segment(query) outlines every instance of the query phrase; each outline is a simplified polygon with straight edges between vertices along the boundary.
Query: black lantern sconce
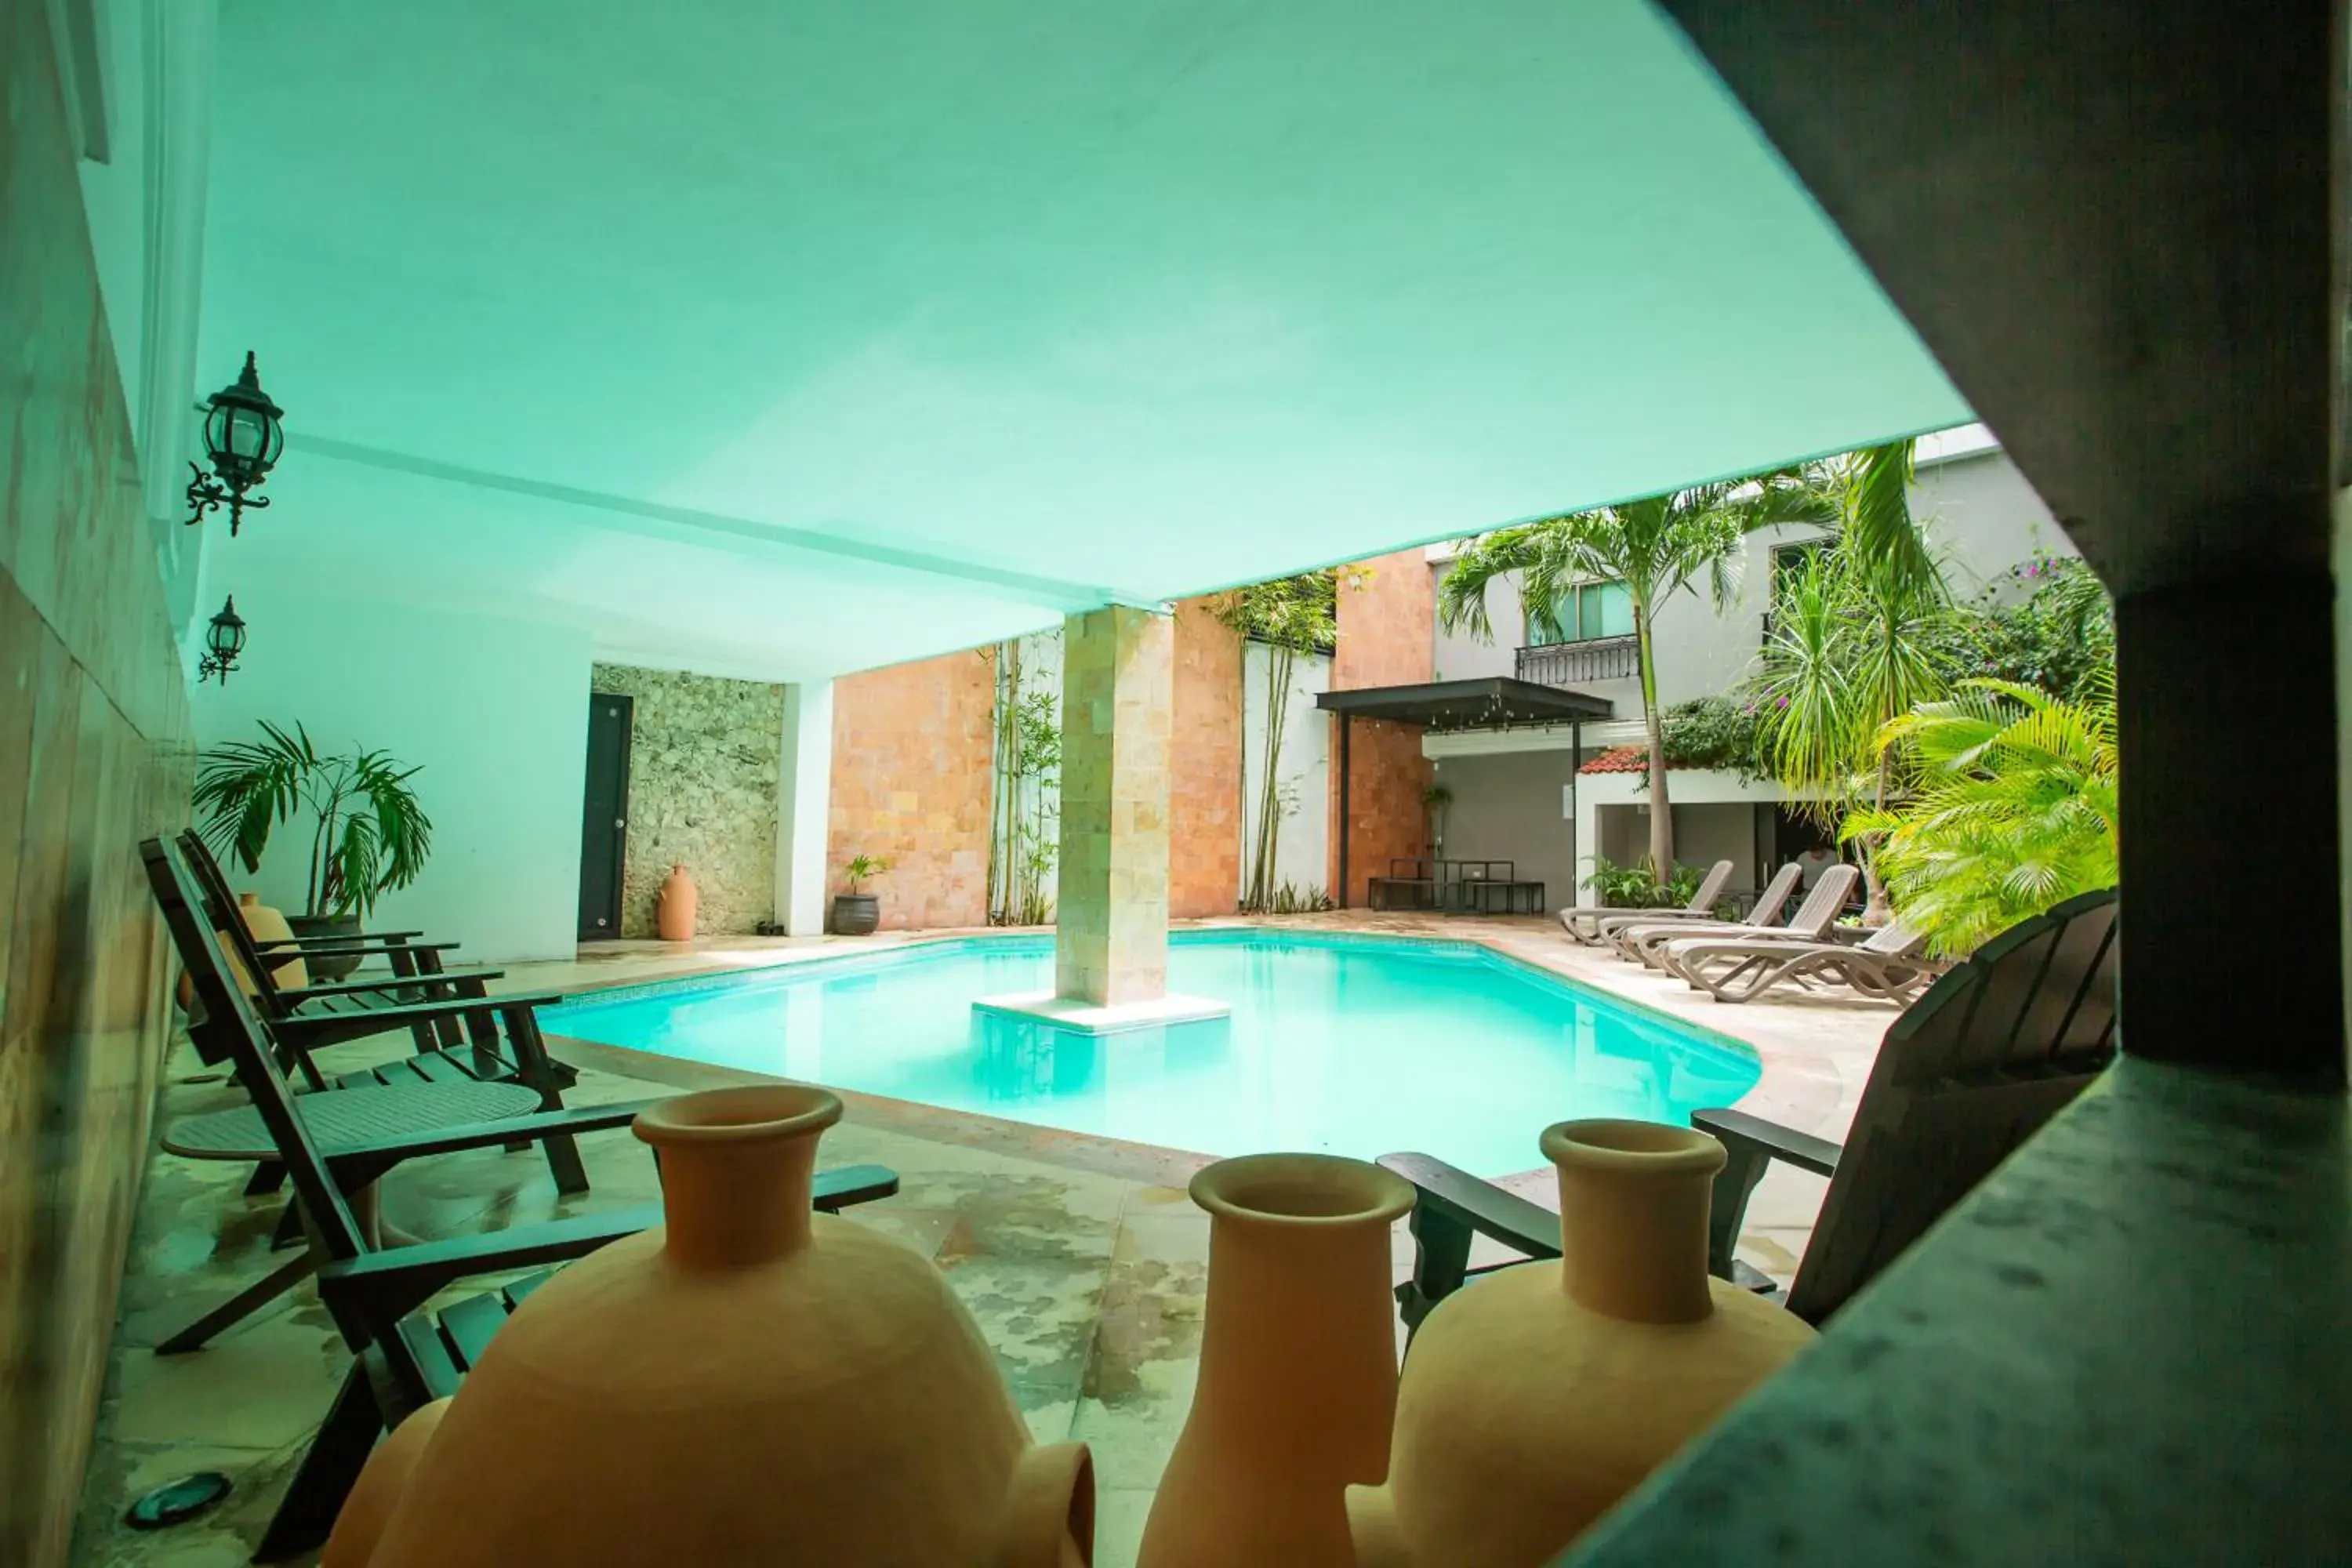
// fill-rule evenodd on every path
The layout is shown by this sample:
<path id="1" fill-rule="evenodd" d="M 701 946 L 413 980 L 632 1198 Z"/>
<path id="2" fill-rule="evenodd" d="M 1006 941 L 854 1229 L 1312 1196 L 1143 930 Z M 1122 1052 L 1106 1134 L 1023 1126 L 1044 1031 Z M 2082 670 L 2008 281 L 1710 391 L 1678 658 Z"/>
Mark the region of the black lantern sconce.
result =
<path id="1" fill-rule="evenodd" d="M 225 600 L 224 609 L 211 619 L 205 639 L 206 651 L 200 661 L 199 681 L 217 677 L 225 686 L 227 673 L 236 668 L 237 658 L 247 642 L 246 622 L 235 613 L 233 595 Z"/>
<path id="2" fill-rule="evenodd" d="M 278 458 L 283 444 L 282 410 L 268 398 L 260 386 L 254 353 L 248 352 L 237 382 L 210 396 L 203 432 L 215 478 L 208 478 L 198 464 L 190 463 L 194 476 L 186 495 L 193 512 L 185 523 L 198 525 L 206 514 L 226 503 L 230 510 L 232 537 L 237 533 L 243 510 L 267 508 L 268 500 L 248 493 L 262 483 Z"/>

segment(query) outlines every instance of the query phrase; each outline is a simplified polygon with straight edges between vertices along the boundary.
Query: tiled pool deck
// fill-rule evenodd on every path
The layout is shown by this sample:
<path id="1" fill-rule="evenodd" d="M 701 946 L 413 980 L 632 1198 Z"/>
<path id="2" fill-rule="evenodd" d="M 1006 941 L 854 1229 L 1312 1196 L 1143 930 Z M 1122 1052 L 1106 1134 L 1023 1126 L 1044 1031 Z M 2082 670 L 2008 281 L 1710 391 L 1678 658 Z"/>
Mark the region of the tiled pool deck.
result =
<path id="1" fill-rule="evenodd" d="M 1097 1564 L 1130 1564 L 1150 1497 L 1190 1402 L 1203 1300 L 1208 1220 L 1182 1191 L 1205 1157 L 847 1094 L 848 1116 L 824 1142 L 825 1163 L 881 1162 L 901 1173 L 900 1195 L 854 1212 L 935 1259 L 979 1321 L 1034 1429 L 1042 1438 L 1083 1437 L 1093 1446 L 1100 1491 Z M 227 1568 L 243 1563 L 348 1361 L 314 1295 L 303 1289 L 194 1355 L 160 1359 L 148 1348 L 164 1333 L 264 1272 L 276 1200 L 245 1200 L 242 1168 L 158 1155 L 146 1181 L 76 1560 L 85 1564 Z M 1751 1044 L 1765 1071 L 1742 1106 L 1828 1138 L 1843 1135 L 1893 1007 L 1823 997 L 1728 1006 L 1565 941 L 1550 921 L 1348 913 L 1261 923 L 1468 939 Z M 622 1131 L 583 1141 L 592 1192 L 559 1199 L 538 1156 L 483 1152 L 417 1163 L 385 1184 L 386 1220 L 430 1238 L 651 1200 L 657 1185 L 645 1148 Z M 805 960 L 950 933 L 848 940 L 709 939 L 685 948 L 655 942 L 604 944 L 572 963 L 509 965 L 507 989 L 567 991 Z M 583 1072 L 570 1102 L 587 1105 L 745 1079 L 746 1075 L 574 1041 L 555 1047 Z M 1758 1191 L 1741 1250 L 1751 1262 L 1785 1279 L 1801 1254 L 1822 1196 L 1820 1180 L 1780 1169 Z M 126 1502 L 153 1484 L 204 1468 L 230 1472 L 237 1490 L 213 1516 L 171 1531 L 138 1535 L 117 1522 Z M 184 1116 L 240 1102 L 186 1052 L 175 1058 L 163 1114 Z M 1549 1170 L 1529 1170 L 1507 1184 L 1551 1207 Z M 1401 1277 L 1410 1265 L 1411 1243 L 1400 1225 L 1394 1254 Z M 357 1067 L 368 1047 L 345 1047 L 335 1059 Z"/>

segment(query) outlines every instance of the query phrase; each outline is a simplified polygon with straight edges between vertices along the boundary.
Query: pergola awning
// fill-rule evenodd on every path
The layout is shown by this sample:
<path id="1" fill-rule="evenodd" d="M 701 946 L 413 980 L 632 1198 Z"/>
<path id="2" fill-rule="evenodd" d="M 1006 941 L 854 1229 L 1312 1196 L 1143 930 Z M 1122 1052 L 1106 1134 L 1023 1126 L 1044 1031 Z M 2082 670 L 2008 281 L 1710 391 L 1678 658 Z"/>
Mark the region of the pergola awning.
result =
<path id="1" fill-rule="evenodd" d="M 1480 679 L 1329 691 L 1318 697 L 1318 707 L 1344 716 L 1413 723 L 1436 731 L 1519 728 L 1610 719 L 1614 706 L 1608 699 L 1504 677 Z"/>

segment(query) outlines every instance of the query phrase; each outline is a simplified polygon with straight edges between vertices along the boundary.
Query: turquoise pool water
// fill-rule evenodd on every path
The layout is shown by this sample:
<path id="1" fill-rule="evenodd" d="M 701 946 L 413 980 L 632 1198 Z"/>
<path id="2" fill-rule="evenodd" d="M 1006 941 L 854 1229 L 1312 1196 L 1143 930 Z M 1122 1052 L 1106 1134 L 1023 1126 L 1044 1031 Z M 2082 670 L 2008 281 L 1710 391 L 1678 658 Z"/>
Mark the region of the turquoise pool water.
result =
<path id="1" fill-rule="evenodd" d="M 1611 1116 L 1679 1122 L 1694 1109 L 1732 1104 L 1760 1075 L 1754 1055 L 1465 944 L 1238 931 L 1177 934 L 1171 948 L 1170 990 L 1230 1001 L 1231 1017 L 1101 1037 L 972 1012 L 974 997 L 1052 987 L 1052 943 L 1043 937 L 982 938 L 604 994 L 551 1010 L 546 1027 L 558 1034 L 1051 1127 L 1223 1155 L 1303 1149 L 1368 1157 L 1397 1150 L 1426 1151 L 1486 1176 L 1537 1167 L 1538 1131 L 1561 1118 Z"/>

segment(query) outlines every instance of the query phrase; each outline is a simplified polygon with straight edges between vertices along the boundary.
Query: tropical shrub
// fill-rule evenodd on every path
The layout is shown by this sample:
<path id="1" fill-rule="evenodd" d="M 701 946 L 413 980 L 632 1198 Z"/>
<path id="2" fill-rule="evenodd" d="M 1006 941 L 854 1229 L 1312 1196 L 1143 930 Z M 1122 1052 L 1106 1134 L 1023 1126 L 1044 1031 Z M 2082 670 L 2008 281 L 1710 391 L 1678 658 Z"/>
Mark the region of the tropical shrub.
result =
<path id="1" fill-rule="evenodd" d="M 2006 576 L 1930 629 L 1930 643 L 1956 678 L 1998 679 L 2033 686 L 2055 697 L 2069 698 L 2084 692 L 2097 671 L 2112 668 L 2115 656 L 2114 609 L 2103 586 L 2084 561 L 2040 552 L 2010 569 Z"/>
<path id="2" fill-rule="evenodd" d="M 1876 837 L 1878 863 L 1905 920 L 1927 934 L 1932 951 L 1949 957 L 1966 953 L 1997 932 L 2074 896 L 2117 882 L 2117 767 L 2112 667 L 2092 670 L 2079 698 L 2059 697 L 2023 682 L 1973 679 L 1948 700 L 1925 703 L 1884 728 L 1882 745 L 1906 754 L 1916 780 L 1911 794 L 1895 804 L 1855 811 L 1843 825 L 1844 837 Z"/>
<path id="3" fill-rule="evenodd" d="M 1761 720 L 1755 695 L 1740 692 L 1727 696 L 1706 696 L 1668 708 L 1661 717 L 1664 740 L 1669 766 L 1730 772 L 1746 784 L 1766 775 L 1769 771 L 1760 755 Z"/>
<path id="4" fill-rule="evenodd" d="M 1599 854 L 1588 858 L 1593 868 L 1589 881 L 1603 906 L 1615 908 L 1647 909 L 1684 906 L 1695 895 L 1704 874 L 1700 868 L 1678 864 L 1666 883 L 1661 885 L 1655 878 L 1653 863 L 1645 858 L 1633 866 L 1619 866 Z"/>

